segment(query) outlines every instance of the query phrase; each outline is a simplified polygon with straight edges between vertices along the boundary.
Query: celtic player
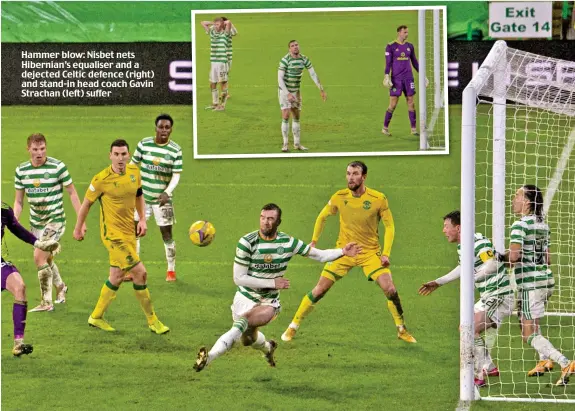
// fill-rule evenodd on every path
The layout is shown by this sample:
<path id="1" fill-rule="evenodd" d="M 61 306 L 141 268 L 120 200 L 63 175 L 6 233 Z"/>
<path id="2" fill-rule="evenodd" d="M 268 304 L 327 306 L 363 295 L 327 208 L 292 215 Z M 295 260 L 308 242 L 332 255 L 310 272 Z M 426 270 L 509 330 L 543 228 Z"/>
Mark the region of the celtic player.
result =
<path id="1" fill-rule="evenodd" d="M 290 113 L 293 117 L 292 122 L 292 132 L 294 140 L 294 150 L 307 151 L 307 148 L 301 145 L 300 140 L 300 118 L 302 106 L 302 97 L 300 89 L 303 70 L 307 69 L 313 81 L 319 89 L 323 101 L 326 101 L 327 95 L 309 59 L 304 55 L 300 53 L 299 44 L 296 40 L 292 40 L 288 43 L 289 51 L 280 61 L 278 71 L 278 79 L 279 89 L 278 94 L 282 117 L 282 126 L 281 126 L 283 141 L 282 152 L 289 152 L 289 125 Z"/>
<path id="2" fill-rule="evenodd" d="M 153 213 L 156 223 L 160 229 L 165 248 L 167 263 L 167 272 L 166 281 L 176 281 L 175 263 L 176 253 L 176 246 L 172 232 L 172 227 L 175 222 L 174 209 L 172 199 L 173 192 L 179 181 L 182 170 L 182 152 L 181 147 L 170 139 L 173 125 L 173 118 L 167 114 L 160 114 L 155 121 L 156 137 L 147 137 L 139 142 L 132 157 L 131 163 L 139 165 L 142 178 L 142 185 L 145 202 L 145 211 L 146 221 Z M 137 254 L 140 255 L 140 239 L 137 238 Z M 137 211 L 134 216 L 136 223 L 139 219 Z"/>
<path id="3" fill-rule="evenodd" d="M 28 136 L 27 147 L 30 154 L 30 160 L 21 164 L 16 168 L 15 177 L 15 200 L 13 209 L 15 217 L 19 220 L 23 207 L 24 195 L 28 198 L 30 209 L 30 220 L 31 232 L 42 241 L 50 239 L 57 241 L 63 236 L 66 226 L 66 219 L 63 202 L 63 195 L 64 189 L 68 192 L 74 210 L 78 213 L 81 205 L 79 198 L 69 173 L 64 163 L 52 157 L 48 157 L 46 152 L 47 146 L 45 136 L 39 133 Z M 59 270 L 51 253 L 35 247 L 34 254 L 34 260 L 37 267 L 41 293 L 41 303 L 29 312 L 37 312 L 54 311 L 52 300 L 52 286 L 56 287 L 57 297 L 54 303 L 64 303 L 66 298 L 67 286 L 62 280 Z"/>
<path id="4" fill-rule="evenodd" d="M 234 342 L 241 339 L 244 346 L 249 345 L 263 353 L 270 366 L 275 367 L 274 352 L 277 346 L 275 341 L 266 339 L 258 329 L 272 321 L 280 312 L 280 289 L 288 289 L 291 282 L 283 277 L 292 256 L 299 255 L 323 262 L 335 260 L 343 256 L 352 257 L 362 250 L 354 243 L 348 243 L 342 248 L 327 250 L 316 249 L 295 238 L 277 230 L 281 222 L 281 210 L 276 204 L 267 204 L 261 209 L 259 230 L 247 234 L 240 239 L 237 246 L 233 269 L 234 281 L 238 287 L 231 308 L 234 322 L 232 328 L 220 337 L 209 352 L 203 347 L 199 350 L 194 368 L 198 372 L 215 359 L 231 349 Z"/>
<path id="5" fill-rule="evenodd" d="M 528 376 L 540 376 L 553 368 L 553 361 L 559 362 L 563 372 L 556 385 L 561 386 L 567 384 L 571 375 L 575 374 L 575 361 L 570 361 L 559 351 L 553 346 L 551 342 L 540 333 L 539 323 L 545 312 L 545 307 L 554 290 L 554 278 L 550 268 L 551 262 L 549 245 L 550 241 L 550 231 L 543 215 L 543 195 L 540 189 L 534 185 L 524 185 L 517 190 L 512 202 L 512 209 L 520 218 L 512 224 L 511 229 L 509 250 L 504 255 L 500 255 L 499 259 L 513 266 L 517 286 L 518 304 L 523 341 L 531 346 L 538 352 L 540 359 L 536 367 L 528 372 Z"/>
<path id="6" fill-rule="evenodd" d="M 354 258 L 346 257 L 325 265 L 317 284 L 303 299 L 289 326 L 280 338 L 285 341 L 292 341 L 302 321 L 338 280 L 342 279 L 354 267 L 361 267 L 368 280 L 376 282 L 387 298 L 387 306 L 394 320 L 398 333 L 398 338 L 410 343 L 416 343 L 415 339 L 407 330 L 404 322 L 402 305 L 391 275 L 389 258 L 395 231 L 393 219 L 386 196 L 382 193 L 366 187 L 367 167 L 362 161 L 354 161 L 347 165 L 346 175 L 348 188 L 336 192 L 330 199 L 317 218 L 310 246 L 315 246 L 329 216 L 340 214 L 340 228 L 337 244 L 338 248 L 349 241 L 357 242 L 364 250 Z M 382 219 L 385 226 L 384 247 L 379 245 L 379 224 Z"/>
<path id="7" fill-rule="evenodd" d="M 474 245 L 475 255 L 475 286 L 480 294 L 480 298 L 475 305 L 474 313 L 475 337 L 474 349 L 475 369 L 475 385 L 481 387 L 486 385 L 485 376 L 499 376 L 499 371 L 493 362 L 484 340 L 481 334 L 492 327 L 499 328 L 504 319 L 512 314 L 514 306 L 514 296 L 509 277 L 504 264 L 498 264 L 494 256 L 494 249 L 491 240 L 476 232 Z M 450 243 L 458 243 L 457 250 L 460 259 L 460 236 L 461 220 L 459 211 L 454 211 L 444 216 L 443 232 Z M 460 278 L 461 269 L 459 265 L 449 273 L 435 280 L 423 284 L 418 291 L 420 295 L 429 295 L 439 287 Z"/>
<path id="8" fill-rule="evenodd" d="M 216 17 L 213 22 L 207 21 L 202 21 L 201 24 L 205 31 L 210 37 L 210 60 L 211 64 L 209 78 L 212 97 L 212 104 L 211 108 L 217 111 L 224 111 L 227 98 L 228 64 L 228 43 L 231 38 L 231 30 L 232 22 L 229 20 L 224 21 L 222 17 Z M 218 91 L 217 86 L 219 83 L 221 87 L 221 95 L 218 95 Z"/>

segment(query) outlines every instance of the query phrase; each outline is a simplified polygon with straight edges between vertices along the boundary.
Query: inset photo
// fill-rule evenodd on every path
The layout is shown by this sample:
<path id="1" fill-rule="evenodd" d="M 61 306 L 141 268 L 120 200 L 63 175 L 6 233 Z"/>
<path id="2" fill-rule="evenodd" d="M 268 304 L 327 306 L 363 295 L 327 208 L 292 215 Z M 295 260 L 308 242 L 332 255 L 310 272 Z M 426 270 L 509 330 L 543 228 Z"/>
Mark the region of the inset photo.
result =
<path id="1" fill-rule="evenodd" d="M 194 159 L 374 155 L 449 154 L 445 6 L 432 7 L 401 7 L 302 9 L 214 10 L 192 11 L 192 30 Z"/>

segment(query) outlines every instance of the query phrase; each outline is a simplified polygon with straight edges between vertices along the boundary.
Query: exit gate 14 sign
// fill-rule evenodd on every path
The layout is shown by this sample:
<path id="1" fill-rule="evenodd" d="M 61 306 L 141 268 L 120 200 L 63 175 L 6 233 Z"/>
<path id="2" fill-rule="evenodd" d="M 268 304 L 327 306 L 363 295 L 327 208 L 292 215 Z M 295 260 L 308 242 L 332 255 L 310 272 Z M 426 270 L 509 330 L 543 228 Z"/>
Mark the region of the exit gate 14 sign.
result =
<path id="1" fill-rule="evenodd" d="M 489 35 L 493 38 L 547 38 L 552 36 L 552 2 L 505 2 L 491 1 L 489 9 Z"/>

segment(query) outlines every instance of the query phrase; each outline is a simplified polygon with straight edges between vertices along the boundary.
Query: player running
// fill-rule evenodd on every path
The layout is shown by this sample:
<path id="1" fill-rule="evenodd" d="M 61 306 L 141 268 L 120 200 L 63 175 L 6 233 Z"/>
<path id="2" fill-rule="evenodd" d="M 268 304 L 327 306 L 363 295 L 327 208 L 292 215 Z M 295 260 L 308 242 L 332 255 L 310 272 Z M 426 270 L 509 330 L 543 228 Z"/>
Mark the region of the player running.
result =
<path id="1" fill-rule="evenodd" d="M 207 107 L 217 111 L 224 111 L 227 98 L 227 87 L 229 66 L 228 65 L 228 44 L 231 39 L 231 30 L 232 22 L 229 20 L 224 21 L 222 17 L 216 17 L 213 22 L 207 21 L 202 21 L 201 24 L 205 31 L 210 37 L 210 59 L 211 65 L 209 77 L 210 85 L 212 96 L 212 107 Z M 220 83 L 221 93 L 219 96 L 217 86 Z"/>
<path id="2" fill-rule="evenodd" d="M 38 238 L 44 241 L 49 239 L 60 240 L 65 232 L 66 224 L 66 216 L 64 211 L 63 196 L 64 189 L 68 192 L 73 207 L 78 215 L 81 204 L 71 177 L 64 163 L 52 157 L 48 157 L 46 152 L 47 146 L 45 136 L 39 133 L 28 136 L 27 147 L 30 154 L 30 160 L 21 164 L 16 168 L 15 177 L 15 190 L 14 215 L 18 221 L 23 208 L 24 194 L 28 199 L 30 210 L 30 220 L 31 232 Z M 65 303 L 68 288 L 62 279 L 58 268 L 51 253 L 35 248 L 34 253 L 34 260 L 37 267 L 41 293 L 41 303 L 29 312 L 47 312 L 55 310 L 52 301 L 52 286 L 56 288 L 57 297 L 54 303 L 58 304 Z"/>
<path id="3" fill-rule="evenodd" d="M 390 88 L 390 99 L 389 106 L 386 112 L 382 133 L 391 137 L 389 130 L 389 125 L 400 96 L 405 93 L 408 106 L 408 111 L 412 135 L 418 135 L 416 127 L 416 115 L 414 101 L 415 89 L 415 85 L 412 67 L 419 72 L 419 65 L 416 55 L 414 45 L 406 41 L 408 37 L 408 29 L 406 25 L 402 25 L 397 28 L 397 39 L 393 42 L 387 45 L 385 54 L 386 58 L 385 75 L 383 82 L 384 86 Z M 426 79 L 426 88 L 428 85 L 428 80 Z"/>
<path id="4" fill-rule="evenodd" d="M 279 87 L 278 94 L 282 118 L 282 128 L 281 126 L 283 141 L 282 152 L 289 152 L 289 125 L 290 113 L 292 116 L 292 130 L 294 141 L 294 149 L 301 151 L 309 150 L 300 143 L 300 117 L 302 108 L 301 81 L 304 68 L 308 70 L 310 76 L 320 91 L 321 98 L 325 102 L 328 97 L 308 57 L 300 53 L 299 44 L 296 40 L 292 40 L 288 43 L 289 51 L 280 61 L 278 71 L 278 81 Z"/>
<path id="5" fill-rule="evenodd" d="M 218 339 L 209 352 L 203 347 L 199 350 L 194 368 L 198 373 L 215 359 L 231 349 L 234 342 L 241 339 L 243 345 L 262 351 L 270 366 L 275 367 L 274 351 L 277 345 L 274 340 L 267 340 L 258 328 L 268 324 L 278 315 L 281 309 L 279 296 L 280 290 L 289 288 L 291 282 L 283 277 L 292 256 L 299 255 L 323 262 L 335 260 L 343 256 L 353 257 L 362 249 L 354 243 L 348 243 L 342 248 L 326 250 L 319 250 L 297 239 L 277 230 L 281 222 L 281 209 L 275 204 L 267 204 L 261 209 L 259 230 L 247 234 L 240 239 L 237 246 L 233 269 L 234 281 L 238 287 L 231 308 L 234 322 L 232 328 Z"/>
<path id="6" fill-rule="evenodd" d="M 340 213 L 340 228 L 337 243 L 338 248 L 353 240 L 364 250 L 355 257 L 345 257 L 325 265 L 317 284 L 303 299 L 289 326 L 280 338 L 285 341 L 291 341 L 299 328 L 301 322 L 309 313 L 320 299 L 329 291 L 336 281 L 344 277 L 354 267 L 361 267 L 369 281 L 375 281 L 383 291 L 388 300 L 387 305 L 396 325 L 399 339 L 412 343 L 416 342 L 415 338 L 408 332 L 405 326 L 400 298 L 393 282 L 390 269 L 390 254 L 395 232 L 393 219 L 386 196 L 382 193 L 366 187 L 367 167 L 362 161 L 353 161 L 347 167 L 347 180 L 348 188 L 336 192 L 316 219 L 311 245 L 313 248 L 319 239 L 328 217 Z M 384 247 L 380 248 L 378 227 L 381 219 L 385 226 Z"/>
<path id="7" fill-rule="evenodd" d="M 167 114 L 161 114 L 155 119 L 156 137 L 147 137 L 139 142 L 131 160 L 131 164 L 139 165 L 142 179 L 142 186 L 145 203 L 145 214 L 147 221 L 153 213 L 157 226 L 158 224 L 164 244 L 167 263 L 166 281 L 176 281 L 176 272 L 175 268 L 176 256 L 176 246 L 172 232 L 172 227 L 176 221 L 172 198 L 173 192 L 179 182 L 182 169 L 182 150 L 180 146 L 170 139 L 173 127 L 173 118 Z M 140 256 L 140 237 L 136 238 L 136 253 Z M 140 221 L 137 210 L 134 216 L 136 222 Z"/>

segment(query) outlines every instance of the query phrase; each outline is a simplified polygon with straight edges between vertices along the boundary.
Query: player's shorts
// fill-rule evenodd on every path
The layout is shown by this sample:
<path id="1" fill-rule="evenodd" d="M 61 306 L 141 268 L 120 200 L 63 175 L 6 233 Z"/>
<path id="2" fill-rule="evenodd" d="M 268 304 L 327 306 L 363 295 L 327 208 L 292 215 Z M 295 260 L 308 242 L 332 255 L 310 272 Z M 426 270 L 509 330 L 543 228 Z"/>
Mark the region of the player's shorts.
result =
<path id="1" fill-rule="evenodd" d="M 273 299 L 263 299 L 259 302 L 256 302 L 246 297 L 242 294 L 240 292 L 236 292 L 231 308 L 233 321 L 236 321 L 244 315 L 253 308 L 257 306 L 271 306 L 274 310 L 274 316 L 271 320 L 275 319 L 281 310 L 281 306 L 279 298 Z"/>
<path id="2" fill-rule="evenodd" d="M 65 231 L 66 226 L 65 222 L 52 222 L 47 224 L 42 228 L 40 229 L 32 227 L 30 231 L 31 231 L 33 235 L 42 241 L 48 240 L 52 240 L 59 241 L 63 235 Z"/>
<path id="3" fill-rule="evenodd" d="M 326 263 L 320 276 L 322 276 L 335 282 L 345 276 L 354 267 L 361 267 L 365 276 L 367 277 L 369 281 L 374 281 L 380 276 L 384 274 L 391 274 L 390 269 L 382 266 L 379 253 L 374 252 L 369 254 L 359 254 L 358 256 L 352 257 L 344 256 L 331 262 Z"/>
<path id="4" fill-rule="evenodd" d="M 145 213 L 146 221 L 150 218 L 153 213 L 156 224 L 161 227 L 166 226 L 170 226 L 174 225 L 176 221 L 174 212 L 173 203 L 168 203 L 163 206 L 159 206 L 159 204 L 149 204 L 145 203 Z M 136 222 L 139 221 L 139 216 L 136 209 L 134 219 Z"/>
<path id="5" fill-rule="evenodd" d="M 505 318 L 512 314 L 514 307 L 515 298 L 513 293 L 505 295 L 490 297 L 490 298 L 478 300 L 474 306 L 474 311 L 475 313 L 484 311 L 489 319 L 491 319 L 499 329 Z"/>
<path id="6" fill-rule="evenodd" d="M 545 308 L 549 298 L 551 297 L 554 291 L 554 287 L 543 288 L 532 290 L 517 290 L 517 301 L 518 313 L 520 317 L 529 320 L 542 318 L 545 312 Z"/>
<path id="7" fill-rule="evenodd" d="M 228 81 L 228 76 L 229 68 L 227 63 L 216 62 L 212 62 L 211 65 L 209 77 L 209 81 L 212 83 L 219 83 Z"/>
<path id="8" fill-rule="evenodd" d="M 392 78 L 392 86 L 390 89 L 390 96 L 400 97 L 403 92 L 407 96 L 412 96 L 416 94 L 415 87 L 414 79 L 402 79 L 396 80 Z"/>
<path id="9" fill-rule="evenodd" d="M 3 260 L 2 258 L 1 265 L 1 291 L 4 291 L 6 289 L 6 285 L 8 277 L 15 272 L 18 272 L 18 269 L 8 261 Z"/>
<path id="10" fill-rule="evenodd" d="M 134 235 L 133 239 L 104 239 L 102 240 L 109 253 L 110 266 L 119 268 L 124 271 L 128 271 L 138 264 L 140 261 L 138 254 L 136 252 L 136 238 Z"/>
<path id="11" fill-rule="evenodd" d="M 302 99 L 301 92 L 295 92 L 291 93 L 296 97 L 296 101 L 292 103 L 288 99 L 288 94 L 280 89 L 278 89 L 278 95 L 280 107 L 282 109 L 289 109 L 296 108 L 301 111 L 302 107 Z"/>

